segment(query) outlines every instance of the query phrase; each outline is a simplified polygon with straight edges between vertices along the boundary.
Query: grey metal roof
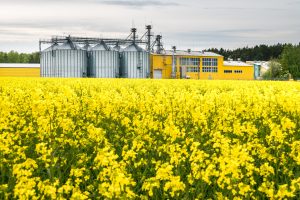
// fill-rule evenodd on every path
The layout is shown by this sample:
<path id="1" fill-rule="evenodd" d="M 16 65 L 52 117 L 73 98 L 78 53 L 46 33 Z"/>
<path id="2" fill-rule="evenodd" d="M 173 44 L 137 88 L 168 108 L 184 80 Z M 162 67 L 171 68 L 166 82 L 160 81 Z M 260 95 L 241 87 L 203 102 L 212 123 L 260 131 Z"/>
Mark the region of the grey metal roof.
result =
<path id="1" fill-rule="evenodd" d="M 224 61 L 223 64 L 223 66 L 235 66 L 248 67 L 252 67 L 254 66 L 241 61 Z"/>
<path id="2" fill-rule="evenodd" d="M 59 45 L 56 43 L 52 45 L 44 50 L 43 49 L 44 52 L 49 51 L 56 50 Z"/>
<path id="3" fill-rule="evenodd" d="M 109 48 L 104 41 L 101 41 L 100 43 L 94 46 L 91 50 L 104 51 L 106 51 L 111 50 Z"/>
<path id="4" fill-rule="evenodd" d="M 182 50 L 176 50 L 175 54 L 174 55 L 179 56 L 201 56 L 214 57 L 218 57 L 223 56 L 212 52 L 195 51 L 189 51 L 191 52 Z M 162 53 L 162 54 L 167 55 L 173 55 L 173 54 L 173 50 L 167 50 Z"/>
<path id="5" fill-rule="evenodd" d="M 60 45 L 55 49 L 60 50 L 75 50 L 79 49 L 77 50 L 82 50 L 82 48 L 76 44 L 74 44 L 70 41 L 68 42 L 66 42 L 61 45 Z"/>
<path id="6" fill-rule="evenodd" d="M 136 44 L 132 44 L 128 46 L 122 51 L 128 52 L 133 51 L 131 52 L 142 51 L 146 51 L 140 47 Z"/>
<path id="7" fill-rule="evenodd" d="M 79 45 L 72 43 L 74 42 L 69 41 L 64 43 L 60 45 L 59 45 L 56 43 L 52 45 L 44 50 L 42 51 L 46 52 L 44 51 L 60 50 L 82 50 L 84 49 L 79 46 Z"/>

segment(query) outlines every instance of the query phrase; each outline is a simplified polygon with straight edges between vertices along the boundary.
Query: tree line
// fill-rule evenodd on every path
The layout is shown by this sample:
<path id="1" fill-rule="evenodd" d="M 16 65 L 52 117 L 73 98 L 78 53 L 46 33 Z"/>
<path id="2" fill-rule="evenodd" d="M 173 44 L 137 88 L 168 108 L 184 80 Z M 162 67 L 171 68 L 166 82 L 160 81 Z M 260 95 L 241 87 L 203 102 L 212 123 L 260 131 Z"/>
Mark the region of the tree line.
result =
<path id="1" fill-rule="evenodd" d="M 215 48 L 211 48 L 204 51 L 208 51 L 223 55 L 225 60 L 231 59 L 236 60 L 240 59 L 242 61 L 268 61 L 272 59 L 279 59 L 283 51 L 287 47 L 292 45 L 289 44 L 281 44 L 279 43 L 275 45 L 257 45 L 253 47 L 248 47 L 240 48 L 232 50 L 220 48 L 220 49 Z M 5 52 L 0 52 L 0 63 L 40 63 L 40 56 L 38 52 L 30 53 L 19 53 L 15 51 L 11 51 L 7 53 Z"/>
<path id="2" fill-rule="evenodd" d="M 0 63 L 40 63 L 40 56 L 39 52 L 29 53 L 19 53 L 15 51 L 11 51 L 9 52 L 0 52 Z"/>
<path id="3" fill-rule="evenodd" d="M 208 51 L 223 55 L 225 60 L 231 59 L 236 60 L 240 59 L 242 61 L 268 61 L 272 59 L 278 59 L 286 46 L 289 46 L 289 44 L 281 44 L 279 43 L 275 45 L 257 45 L 253 47 L 248 47 L 240 48 L 232 50 L 220 48 L 220 49 L 215 48 L 211 48 L 204 51 Z"/>

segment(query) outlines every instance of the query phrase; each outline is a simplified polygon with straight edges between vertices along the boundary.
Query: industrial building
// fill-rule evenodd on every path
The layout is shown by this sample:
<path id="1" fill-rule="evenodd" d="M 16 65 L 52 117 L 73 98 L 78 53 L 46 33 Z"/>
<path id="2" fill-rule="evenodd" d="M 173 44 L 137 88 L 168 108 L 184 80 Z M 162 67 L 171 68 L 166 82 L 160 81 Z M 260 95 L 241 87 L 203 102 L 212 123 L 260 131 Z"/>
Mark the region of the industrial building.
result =
<path id="1" fill-rule="evenodd" d="M 153 78 L 160 78 L 167 79 L 171 78 L 184 79 L 193 79 L 216 80 L 254 80 L 254 70 L 253 66 L 239 61 L 224 61 L 224 57 L 220 55 L 210 52 L 200 52 L 188 50 L 186 51 L 179 51 L 174 49 L 173 51 L 165 51 L 160 53 L 156 53 L 151 55 L 152 59 L 152 64 Z"/>
<path id="2" fill-rule="evenodd" d="M 23 64 L 5 63 L 0 63 L 0 77 L 40 77 L 40 64 Z"/>
<path id="3" fill-rule="evenodd" d="M 136 28 L 132 28 L 130 34 L 126 39 L 104 38 L 64 37 L 53 37 L 49 39 L 40 40 L 40 77 L 70 77 L 79 78 L 83 77 L 96 78 L 143 78 L 166 79 L 179 79 L 234 80 L 251 80 L 256 79 L 257 73 L 254 72 L 254 66 L 238 61 L 225 61 L 223 56 L 211 52 L 193 51 L 189 49 L 185 51 L 181 50 L 177 50 L 175 46 L 170 50 L 165 50 L 162 43 L 162 36 L 158 35 L 153 39 L 154 35 L 151 31 L 152 27 L 148 25 L 145 32 L 139 39 Z M 0 76 L 6 75 L 25 76 L 37 76 L 38 67 L 34 69 L 19 68 L 11 69 L 5 68 L 5 72 L 0 71 Z M 47 47 L 43 48 L 45 44 Z"/>

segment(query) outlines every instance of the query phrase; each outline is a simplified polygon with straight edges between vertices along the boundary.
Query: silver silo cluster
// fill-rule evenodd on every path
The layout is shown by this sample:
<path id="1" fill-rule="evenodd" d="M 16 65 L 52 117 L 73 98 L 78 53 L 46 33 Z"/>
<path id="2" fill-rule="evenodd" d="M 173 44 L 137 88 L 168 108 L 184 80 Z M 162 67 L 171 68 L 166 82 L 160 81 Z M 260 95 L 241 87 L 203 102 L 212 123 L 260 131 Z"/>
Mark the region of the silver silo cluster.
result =
<path id="1" fill-rule="evenodd" d="M 87 51 L 74 44 L 70 40 L 60 45 L 55 44 L 41 52 L 41 76 L 44 77 L 87 77 Z"/>
<path id="2" fill-rule="evenodd" d="M 115 78 L 119 77 L 126 78 L 146 78 L 150 77 L 150 58 L 151 46 L 155 45 L 151 43 L 151 27 L 150 25 L 146 27 L 147 31 L 141 39 L 137 38 L 135 28 L 131 29 L 131 34 L 125 39 L 92 38 L 72 37 L 57 37 L 50 40 L 40 40 L 41 62 L 41 77 L 80 77 L 103 78 Z M 51 44 L 51 46 L 42 51 L 41 50 L 41 44 Z M 147 50 L 143 49 L 140 45 L 144 45 Z"/>

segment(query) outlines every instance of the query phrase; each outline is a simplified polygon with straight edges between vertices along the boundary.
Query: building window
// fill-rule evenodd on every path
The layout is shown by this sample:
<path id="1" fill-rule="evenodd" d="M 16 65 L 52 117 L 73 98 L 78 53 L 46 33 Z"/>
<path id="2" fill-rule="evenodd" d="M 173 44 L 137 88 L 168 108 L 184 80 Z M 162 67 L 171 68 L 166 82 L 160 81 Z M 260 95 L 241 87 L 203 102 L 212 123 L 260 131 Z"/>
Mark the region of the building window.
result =
<path id="1" fill-rule="evenodd" d="M 232 70 L 224 70 L 224 73 L 232 73 Z"/>
<path id="2" fill-rule="evenodd" d="M 180 58 L 180 65 L 183 66 L 200 66 L 200 58 Z"/>
<path id="3" fill-rule="evenodd" d="M 195 66 L 200 66 L 200 58 L 191 58 L 192 65 Z"/>
<path id="4" fill-rule="evenodd" d="M 218 72 L 218 68 L 216 67 L 202 67 L 202 72 L 206 73 L 207 72 L 217 73 Z"/>
<path id="5" fill-rule="evenodd" d="M 243 73 L 242 70 L 234 70 L 234 73 L 241 74 Z"/>
<path id="6" fill-rule="evenodd" d="M 216 58 L 203 58 L 202 60 L 204 68 L 205 67 L 212 66 L 213 67 L 217 67 L 218 65 L 218 59 Z"/>
<path id="7" fill-rule="evenodd" d="M 198 67 L 187 67 L 186 70 L 186 72 L 200 72 L 200 68 Z"/>

